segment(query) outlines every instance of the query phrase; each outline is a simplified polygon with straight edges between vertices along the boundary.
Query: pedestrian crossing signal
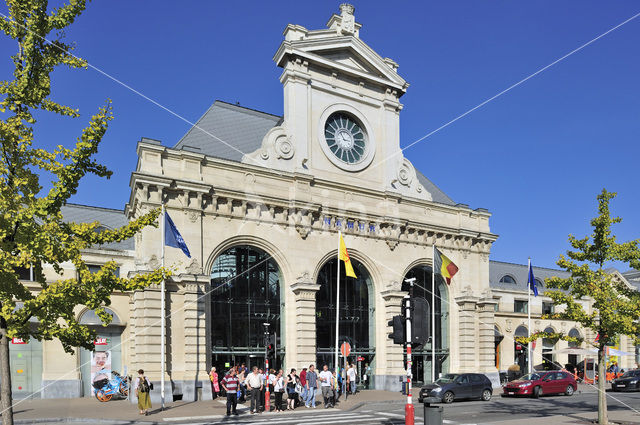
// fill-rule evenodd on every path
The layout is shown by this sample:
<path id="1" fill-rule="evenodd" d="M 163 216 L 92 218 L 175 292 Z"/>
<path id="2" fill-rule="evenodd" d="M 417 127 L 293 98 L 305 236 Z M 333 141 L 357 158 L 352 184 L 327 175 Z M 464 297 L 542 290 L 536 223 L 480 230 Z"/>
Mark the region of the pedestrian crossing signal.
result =
<path id="1" fill-rule="evenodd" d="M 275 357 L 276 349 L 276 335 L 268 335 L 267 338 L 266 350 L 266 354 L 267 358 L 273 358 Z"/>

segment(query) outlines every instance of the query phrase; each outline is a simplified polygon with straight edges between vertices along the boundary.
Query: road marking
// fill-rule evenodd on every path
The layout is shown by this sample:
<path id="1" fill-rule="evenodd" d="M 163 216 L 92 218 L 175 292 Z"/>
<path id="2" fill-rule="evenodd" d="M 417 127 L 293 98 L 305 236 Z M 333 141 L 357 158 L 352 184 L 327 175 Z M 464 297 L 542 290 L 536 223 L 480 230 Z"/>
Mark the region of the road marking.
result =
<path id="1" fill-rule="evenodd" d="M 318 421 L 305 421 L 304 424 L 307 425 L 312 425 L 331 424 L 335 424 L 335 421 L 328 421 L 320 420 Z M 353 418 L 344 418 L 349 420 L 349 422 L 358 422 L 367 421 L 371 421 L 375 418 L 370 417 L 366 417 L 366 418 L 357 419 Z M 338 419 L 340 418 L 335 418 Z"/>
<path id="2" fill-rule="evenodd" d="M 405 418 L 405 415 L 397 414 L 393 413 L 381 412 L 376 412 L 374 413 L 386 416 L 402 418 Z"/>

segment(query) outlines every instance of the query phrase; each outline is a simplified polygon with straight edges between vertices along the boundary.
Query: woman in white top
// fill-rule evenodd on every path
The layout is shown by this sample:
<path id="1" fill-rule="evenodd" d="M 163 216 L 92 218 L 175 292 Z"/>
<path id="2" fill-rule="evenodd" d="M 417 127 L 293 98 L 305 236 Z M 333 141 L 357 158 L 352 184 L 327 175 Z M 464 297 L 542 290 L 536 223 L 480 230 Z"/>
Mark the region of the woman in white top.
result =
<path id="1" fill-rule="evenodd" d="M 279 412 L 283 411 L 282 406 L 282 399 L 285 387 L 283 375 L 283 370 L 279 370 L 276 376 L 274 381 L 275 405 L 275 412 Z"/>

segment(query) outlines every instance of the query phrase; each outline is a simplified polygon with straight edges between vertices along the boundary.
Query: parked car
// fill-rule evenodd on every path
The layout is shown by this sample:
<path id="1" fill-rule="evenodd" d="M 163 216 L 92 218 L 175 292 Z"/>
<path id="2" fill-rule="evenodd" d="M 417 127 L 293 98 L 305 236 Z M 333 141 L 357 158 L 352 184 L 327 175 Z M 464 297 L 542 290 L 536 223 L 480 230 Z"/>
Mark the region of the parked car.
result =
<path id="1" fill-rule="evenodd" d="M 503 388 L 503 396 L 518 395 L 522 395 L 533 396 L 535 399 L 544 394 L 564 394 L 571 397 L 577 388 L 577 384 L 574 377 L 569 373 L 562 371 L 550 371 L 548 372 L 538 372 L 525 375 L 517 380 L 507 383 Z"/>
<path id="2" fill-rule="evenodd" d="M 422 403 L 424 398 L 431 397 L 435 398 L 444 403 L 449 403 L 459 399 L 480 398 L 481 400 L 490 401 L 493 391 L 491 382 L 484 374 L 468 373 L 463 374 L 445 374 L 434 383 L 422 386 L 419 395 L 419 402 Z"/>
<path id="3" fill-rule="evenodd" d="M 612 391 L 640 391 L 640 369 L 634 369 L 626 372 L 620 377 L 612 381 L 611 386 Z"/>

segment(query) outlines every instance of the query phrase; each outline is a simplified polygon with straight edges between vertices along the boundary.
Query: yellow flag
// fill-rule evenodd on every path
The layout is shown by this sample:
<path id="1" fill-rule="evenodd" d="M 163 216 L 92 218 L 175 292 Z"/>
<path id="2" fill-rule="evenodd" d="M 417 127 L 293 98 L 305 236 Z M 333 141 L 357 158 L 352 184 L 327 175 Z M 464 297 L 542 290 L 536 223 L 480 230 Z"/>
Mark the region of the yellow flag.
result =
<path id="1" fill-rule="evenodd" d="M 343 239 L 341 233 L 339 235 L 339 256 L 338 254 L 339 260 L 344 261 L 345 265 L 346 275 L 355 278 L 357 277 L 354 271 Z"/>

